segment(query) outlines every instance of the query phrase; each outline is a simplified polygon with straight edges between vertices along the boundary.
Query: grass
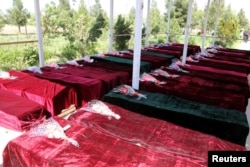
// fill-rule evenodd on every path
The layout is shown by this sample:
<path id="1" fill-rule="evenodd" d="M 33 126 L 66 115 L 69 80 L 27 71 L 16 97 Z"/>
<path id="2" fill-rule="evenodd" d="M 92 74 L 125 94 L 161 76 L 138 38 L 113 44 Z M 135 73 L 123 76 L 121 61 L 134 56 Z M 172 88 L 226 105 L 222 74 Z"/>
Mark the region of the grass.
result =
<path id="1" fill-rule="evenodd" d="M 26 44 L 2 45 L 0 45 L 0 70 L 19 69 L 24 69 L 31 65 L 30 64 L 29 58 L 33 58 L 32 62 L 37 62 L 38 66 L 38 47 L 37 43 L 28 43 Z M 67 59 L 67 55 L 63 57 L 62 53 L 67 47 L 68 42 L 62 37 L 58 37 L 52 39 L 44 38 L 43 43 L 45 62 L 47 64 L 58 62 L 65 62 Z M 0 32 L 0 43 L 7 42 L 25 41 L 36 40 L 35 31 L 35 27 L 31 26 L 27 27 L 28 33 L 26 36 L 24 26 L 21 30 L 21 33 L 19 33 L 17 27 L 11 26 L 5 26 Z M 104 53 L 108 52 L 109 44 L 109 33 L 107 30 L 98 41 L 95 45 L 95 51 L 99 53 Z M 166 38 L 165 34 L 158 34 L 157 36 L 149 35 L 149 44 L 164 42 Z M 189 36 L 189 44 L 195 44 L 201 46 L 202 42 L 202 36 Z M 212 44 L 213 38 L 208 36 L 206 39 L 205 48 Z M 129 42 L 129 48 L 133 48 L 134 38 L 132 36 Z M 180 35 L 177 42 L 184 43 L 184 35 Z M 234 44 L 233 48 L 237 48 L 241 42 L 241 40 L 239 40 Z"/>

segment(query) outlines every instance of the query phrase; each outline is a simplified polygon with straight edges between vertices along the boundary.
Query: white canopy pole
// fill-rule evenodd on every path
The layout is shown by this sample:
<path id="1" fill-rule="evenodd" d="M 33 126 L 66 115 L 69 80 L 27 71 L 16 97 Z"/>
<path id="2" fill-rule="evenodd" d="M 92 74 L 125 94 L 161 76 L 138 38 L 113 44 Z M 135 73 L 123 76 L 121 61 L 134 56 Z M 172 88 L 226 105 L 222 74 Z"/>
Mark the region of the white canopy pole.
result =
<path id="1" fill-rule="evenodd" d="M 217 32 L 218 22 L 220 15 L 220 14 L 221 0 L 219 0 L 219 4 L 217 9 L 216 18 L 215 26 L 214 30 L 213 39 L 213 47 L 215 43 L 215 39 Z"/>
<path id="2" fill-rule="evenodd" d="M 110 19 L 109 23 L 110 21 L 109 34 L 110 32 L 109 37 L 109 53 L 112 53 L 113 49 L 113 0 L 110 0 Z"/>
<path id="3" fill-rule="evenodd" d="M 169 0 L 168 11 L 168 17 L 167 24 L 166 37 L 166 43 L 170 42 L 169 41 L 170 27 L 170 20 L 171 10 L 172 4 L 172 0 Z"/>
<path id="4" fill-rule="evenodd" d="M 151 3 L 150 5 L 150 0 L 148 0 L 147 12 L 147 16 L 146 29 L 146 33 L 145 46 L 148 46 L 149 42 L 148 44 L 149 32 L 149 25 L 150 11 L 150 7 Z"/>
<path id="5" fill-rule="evenodd" d="M 132 87 L 135 89 L 139 89 L 139 83 L 140 73 L 140 69 L 141 51 L 141 44 L 142 28 L 142 24 L 143 6 L 143 0 L 137 0 L 136 3 L 136 9 L 135 26 L 135 30 L 134 43 L 134 47 L 133 64 L 133 68 L 132 83 Z"/>
<path id="6" fill-rule="evenodd" d="M 183 51 L 182 60 L 182 64 L 185 64 L 186 62 L 187 50 L 188 44 L 189 32 L 190 26 L 192 15 L 192 10 L 193 0 L 189 0 L 188 13 L 186 25 L 185 34 L 185 38 Z"/>
<path id="7" fill-rule="evenodd" d="M 207 23 L 209 10 L 210 4 L 210 0 L 208 0 L 207 3 L 205 16 L 204 25 L 203 32 L 202 36 L 203 34 L 202 43 L 202 51 L 206 50 L 205 49 L 205 45 L 206 35 Z"/>
<path id="8" fill-rule="evenodd" d="M 43 45 L 43 41 L 42 32 L 41 25 L 40 10 L 39 0 L 34 0 L 35 15 L 36 19 L 36 32 L 38 41 L 38 45 L 39 59 L 39 63 L 40 67 L 44 66 L 45 65 L 44 60 Z"/>

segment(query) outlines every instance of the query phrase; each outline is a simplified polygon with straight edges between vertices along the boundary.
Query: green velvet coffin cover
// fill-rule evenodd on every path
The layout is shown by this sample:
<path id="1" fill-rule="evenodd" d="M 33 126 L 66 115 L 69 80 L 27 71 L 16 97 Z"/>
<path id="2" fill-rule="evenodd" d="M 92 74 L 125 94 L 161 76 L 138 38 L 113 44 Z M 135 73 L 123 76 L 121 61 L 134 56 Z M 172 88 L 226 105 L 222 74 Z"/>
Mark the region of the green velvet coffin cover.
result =
<path id="1" fill-rule="evenodd" d="M 124 65 L 131 66 L 132 69 L 133 64 L 133 60 L 127 59 L 116 57 L 111 56 L 107 56 L 103 58 L 94 56 L 90 57 L 97 61 L 106 61 L 118 64 Z M 140 73 L 149 72 L 151 71 L 151 67 L 152 67 L 151 63 L 143 61 L 141 61 L 140 64 Z"/>
<path id="2" fill-rule="evenodd" d="M 171 59 L 176 58 L 174 56 L 161 53 L 147 51 L 145 50 L 141 50 L 141 54 L 154 56 L 163 57 L 169 59 Z"/>
<path id="3" fill-rule="evenodd" d="M 142 98 L 140 100 L 136 98 L 138 97 L 126 96 L 119 93 L 115 93 L 111 91 L 104 96 L 102 100 L 113 104 L 118 105 L 122 107 L 141 114 L 165 120 L 179 125 L 213 135 L 240 145 L 245 145 L 246 140 L 249 130 L 249 126 L 247 120 L 246 114 L 235 110 L 229 110 L 213 106 L 203 104 L 182 99 L 174 96 L 148 92 L 144 91 L 139 92 L 147 96 L 147 99 Z"/>

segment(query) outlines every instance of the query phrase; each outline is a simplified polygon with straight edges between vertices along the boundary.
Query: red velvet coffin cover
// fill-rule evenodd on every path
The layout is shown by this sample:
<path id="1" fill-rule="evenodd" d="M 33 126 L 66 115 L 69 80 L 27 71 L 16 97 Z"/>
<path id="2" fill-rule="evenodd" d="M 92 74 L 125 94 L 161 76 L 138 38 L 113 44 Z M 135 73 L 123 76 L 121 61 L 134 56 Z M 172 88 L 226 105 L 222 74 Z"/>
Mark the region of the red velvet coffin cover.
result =
<path id="1" fill-rule="evenodd" d="M 118 106 L 105 103 L 112 111 L 121 116 L 119 120 L 112 118 L 111 120 L 104 116 L 97 114 L 83 111 L 79 111 L 72 115 L 69 119 L 76 122 L 81 125 L 86 126 L 92 127 L 108 134 L 115 137 L 131 143 L 139 145 L 146 148 L 161 152 L 170 153 L 177 156 L 178 160 L 180 166 L 185 166 L 186 163 L 182 164 L 183 160 L 187 158 L 191 160 L 196 164 L 201 166 L 207 164 L 207 154 L 209 150 L 245 150 L 245 147 L 220 139 L 216 137 L 182 127 L 171 123 L 153 118 L 147 117 L 128 110 L 122 108 Z M 167 164 L 164 165 L 168 166 Z"/>
<path id="2" fill-rule="evenodd" d="M 11 76 L 16 76 L 17 78 L 13 80 L 5 79 L 6 80 L 0 79 L 0 88 L 3 89 L 7 90 L 17 95 L 30 99 L 43 106 L 49 111 L 52 116 L 56 115 L 60 113 L 62 109 L 67 108 L 72 104 L 76 104 L 77 106 L 77 94 L 75 90 L 73 88 L 64 86 L 47 80 L 37 78 L 33 76 L 20 71 L 13 71 L 9 71 L 9 72 Z"/>
<path id="3" fill-rule="evenodd" d="M 161 150 L 161 148 L 150 148 L 143 145 L 141 146 L 110 134 L 104 131 L 97 129 L 96 126 L 79 125 L 73 122 L 57 118 L 55 118 L 59 123 L 63 127 L 69 124 L 72 127 L 66 131 L 66 135 L 71 138 L 77 140 L 80 146 L 76 147 L 66 141 L 59 139 L 53 139 L 45 137 L 29 137 L 27 133 L 24 134 L 8 143 L 3 153 L 3 167 L 15 167 L 19 166 L 32 167 L 36 166 L 51 167 L 59 166 L 76 167 L 107 167 L 111 166 L 118 167 L 136 167 L 140 166 L 151 167 L 182 166 L 197 167 L 206 166 L 204 159 L 201 157 L 186 156 L 185 152 L 178 154 L 171 152 L 171 148 L 167 149 L 170 151 Z M 244 148 L 235 145 L 234 150 L 244 150 Z M 158 130 L 159 134 L 163 130 L 168 130 L 162 128 Z M 153 136 L 149 133 L 146 133 L 145 136 Z M 211 141 L 211 144 L 215 141 Z"/>
<path id="4" fill-rule="evenodd" d="M 28 73 L 37 77 L 45 79 L 70 87 L 72 87 L 77 91 L 78 99 L 79 106 L 80 106 L 86 102 L 93 99 L 99 99 L 105 93 L 101 86 L 103 86 L 101 81 L 97 79 L 90 78 L 86 78 L 81 76 L 70 74 L 64 73 L 60 71 L 64 69 L 56 69 L 52 67 L 44 67 L 42 68 L 43 74 L 35 73 L 25 70 L 24 72 Z"/>
<path id="5" fill-rule="evenodd" d="M 0 89 L 0 126 L 10 129 L 18 131 L 21 131 L 29 129 L 31 125 L 42 120 L 48 114 L 44 108 L 40 105 L 30 100 L 16 95 L 10 92 L 3 90 Z"/>

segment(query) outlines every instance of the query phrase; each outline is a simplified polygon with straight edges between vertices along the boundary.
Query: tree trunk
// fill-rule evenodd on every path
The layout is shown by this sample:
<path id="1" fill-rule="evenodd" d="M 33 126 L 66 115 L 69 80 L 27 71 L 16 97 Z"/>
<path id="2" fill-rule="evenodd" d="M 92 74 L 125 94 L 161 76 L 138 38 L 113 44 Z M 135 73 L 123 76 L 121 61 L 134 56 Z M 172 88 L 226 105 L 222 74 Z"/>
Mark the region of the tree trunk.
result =
<path id="1" fill-rule="evenodd" d="M 27 29 L 27 25 L 25 23 L 25 29 L 26 37 L 28 37 Z"/>
<path id="2" fill-rule="evenodd" d="M 19 33 L 21 33 L 21 28 L 22 27 L 18 26 Z"/>

